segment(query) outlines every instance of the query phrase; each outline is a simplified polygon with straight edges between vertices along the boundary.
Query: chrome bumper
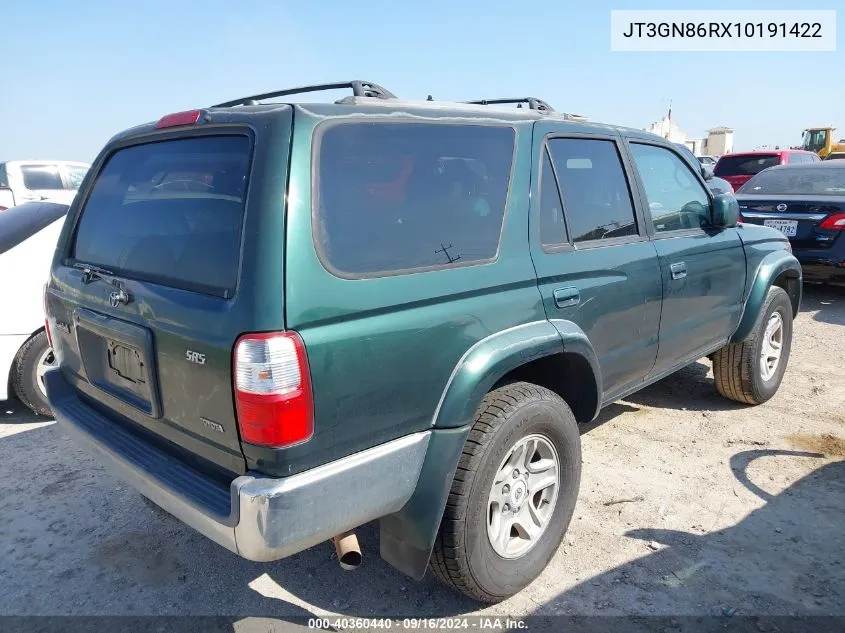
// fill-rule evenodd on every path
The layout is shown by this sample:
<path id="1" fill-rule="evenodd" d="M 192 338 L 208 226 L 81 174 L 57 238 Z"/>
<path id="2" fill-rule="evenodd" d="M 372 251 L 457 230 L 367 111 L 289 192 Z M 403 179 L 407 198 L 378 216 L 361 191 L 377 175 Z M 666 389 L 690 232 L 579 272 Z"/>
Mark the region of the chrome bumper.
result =
<path id="1" fill-rule="evenodd" d="M 189 526 L 238 555 L 253 561 L 269 561 L 281 559 L 311 547 L 334 536 L 401 509 L 414 493 L 430 438 L 430 431 L 415 433 L 349 456 L 302 473 L 283 478 L 272 478 L 251 472 L 232 481 L 228 490 L 84 404 L 57 368 L 44 375 L 48 398 L 57 422 L 107 467 L 146 497 Z"/>

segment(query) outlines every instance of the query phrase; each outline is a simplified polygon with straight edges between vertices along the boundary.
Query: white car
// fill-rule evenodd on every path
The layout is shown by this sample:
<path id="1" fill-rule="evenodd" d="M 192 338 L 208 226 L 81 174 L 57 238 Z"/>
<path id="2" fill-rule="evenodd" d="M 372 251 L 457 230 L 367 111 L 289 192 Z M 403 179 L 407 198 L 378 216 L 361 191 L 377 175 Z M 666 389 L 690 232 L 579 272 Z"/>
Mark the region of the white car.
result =
<path id="1" fill-rule="evenodd" d="M 86 163 L 67 161 L 37 161 L 18 160 L 12 161 L 0 162 L 0 211 L 31 201 L 46 200 L 70 204 L 90 166 Z"/>
<path id="2" fill-rule="evenodd" d="M 14 394 L 36 414 L 51 415 L 42 379 L 44 372 L 54 364 L 54 358 L 45 329 L 43 293 L 56 245 L 69 205 L 51 202 L 29 202 L 0 213 L 0 295 L 3 307 L 0 311 L 0 401 L 6 400 Z"/>

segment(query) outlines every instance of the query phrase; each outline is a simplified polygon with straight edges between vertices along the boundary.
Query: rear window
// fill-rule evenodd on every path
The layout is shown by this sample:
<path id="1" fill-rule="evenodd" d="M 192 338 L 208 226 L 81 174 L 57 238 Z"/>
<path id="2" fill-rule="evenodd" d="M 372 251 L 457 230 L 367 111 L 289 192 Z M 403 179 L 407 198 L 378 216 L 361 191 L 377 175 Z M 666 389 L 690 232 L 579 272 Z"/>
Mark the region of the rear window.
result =
<path id="1" fill-rule="evenodd" d="M 327 268 L 343 276 L 378 276 L 400 272 L 455 266 L 490 261 L 497 257 L 513 160 L 515 130 L 510 127 L 429 123 L 355 122 L 332 125 L 323 132 L 318 151 L 315 237 L 320 256 Z"/>
<path id="2" fill-rule="evenodd" d="M 845 196 L 845 164 L 840 168 L 833 168 L 825 166 L 800 168 L 793 168 L 773 170 L 761 173 L 754 177 L 741 187 L 737 193 L 745 194 L 774 195 L 800 195 Z"/>
<path id="3" fill-rule="evenodd" d="M 759 155 L 753 155 L 725 156 L 719 159 L 716 165 L 714 173 L 718 177 L 745 175 L 754 175 L 769 167 L 775 166 L 780 164 L 780 156 L 775 154 L 769 155 Z"/>
<path id="4" fill-rule="evenodd" d="M 226 297 L 233 295 L 237 279 L 241 236 L 251 143 L 246 136 L 207 136 L 144 144 L 118 150 L 100 171 L 80 217 L 71 254 L 77 261 L 96 265 L 126 276 Z"/>
<path id="5" fill-rule="evenodd" d="M 29 190 L 63 190 L 64 186 L 58 166 L 22 165 L 20 168 L 25 188 Z"/>

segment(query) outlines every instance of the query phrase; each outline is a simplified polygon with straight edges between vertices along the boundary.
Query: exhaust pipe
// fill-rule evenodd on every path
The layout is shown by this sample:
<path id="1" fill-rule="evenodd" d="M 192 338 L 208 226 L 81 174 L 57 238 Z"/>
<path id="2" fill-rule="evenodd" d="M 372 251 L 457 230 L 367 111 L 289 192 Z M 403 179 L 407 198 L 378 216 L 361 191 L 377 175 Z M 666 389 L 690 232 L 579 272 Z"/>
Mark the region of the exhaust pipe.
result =
<path id="1" fill-rule="evenodd" d="M 352 570 L 358 567 L 362 561 L 362 556 L 359 544 L 356 536 L 354 532 L 350 531 L 331 538 L 335 546 L 337 557 L 341 567 L 345 570 Z"/>

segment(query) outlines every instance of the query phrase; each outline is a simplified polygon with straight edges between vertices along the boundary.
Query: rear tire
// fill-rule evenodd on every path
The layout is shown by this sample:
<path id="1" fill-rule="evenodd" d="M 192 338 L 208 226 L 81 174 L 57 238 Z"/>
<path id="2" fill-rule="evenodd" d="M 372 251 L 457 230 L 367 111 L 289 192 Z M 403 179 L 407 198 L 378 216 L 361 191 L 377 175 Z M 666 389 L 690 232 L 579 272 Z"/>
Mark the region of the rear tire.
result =
<path id="1" fill-rule="evenodd" d="M 13 390 L 20 401 L 36 414 L 50 417 L 52 414 L 43 384 L 42 378 L 44 371 L 55 365 L 55 357 L 50 347 L 46 332 L 41 331 L 26 342 L 17 353 L 13 366 L 12 375 L 12 384 Z"/>
<path id="2" fill-rule="evenodd" d="M 479 409 L 459 462 L 429 565 L 433 574 L 448 586 L 476 600 L 493 603 L 514 595 L 533 581 L 545 568 L 557 550 L 571 520 L 579 490 L 581 467 L 580 433 L 576 421 L 567 403 L 549 389 L 519 381 L 488 393 Z M 550 483 L 555 478 L 554 491 Z"/>
<path id="3" fill-rule="evenodd" d="M 716 352 L 713 358 L 713 369 L 717 390 L 723 397 L 746 404 L 760 405 L 775 395 L 782 381 L 790 355 L 793 326 L 793 315 L 791 302 L 788 295 L 782 288 L 774 286 L 769 289 L 766 300 L 752 332 L 745 341 L 728 345 Z"/>

